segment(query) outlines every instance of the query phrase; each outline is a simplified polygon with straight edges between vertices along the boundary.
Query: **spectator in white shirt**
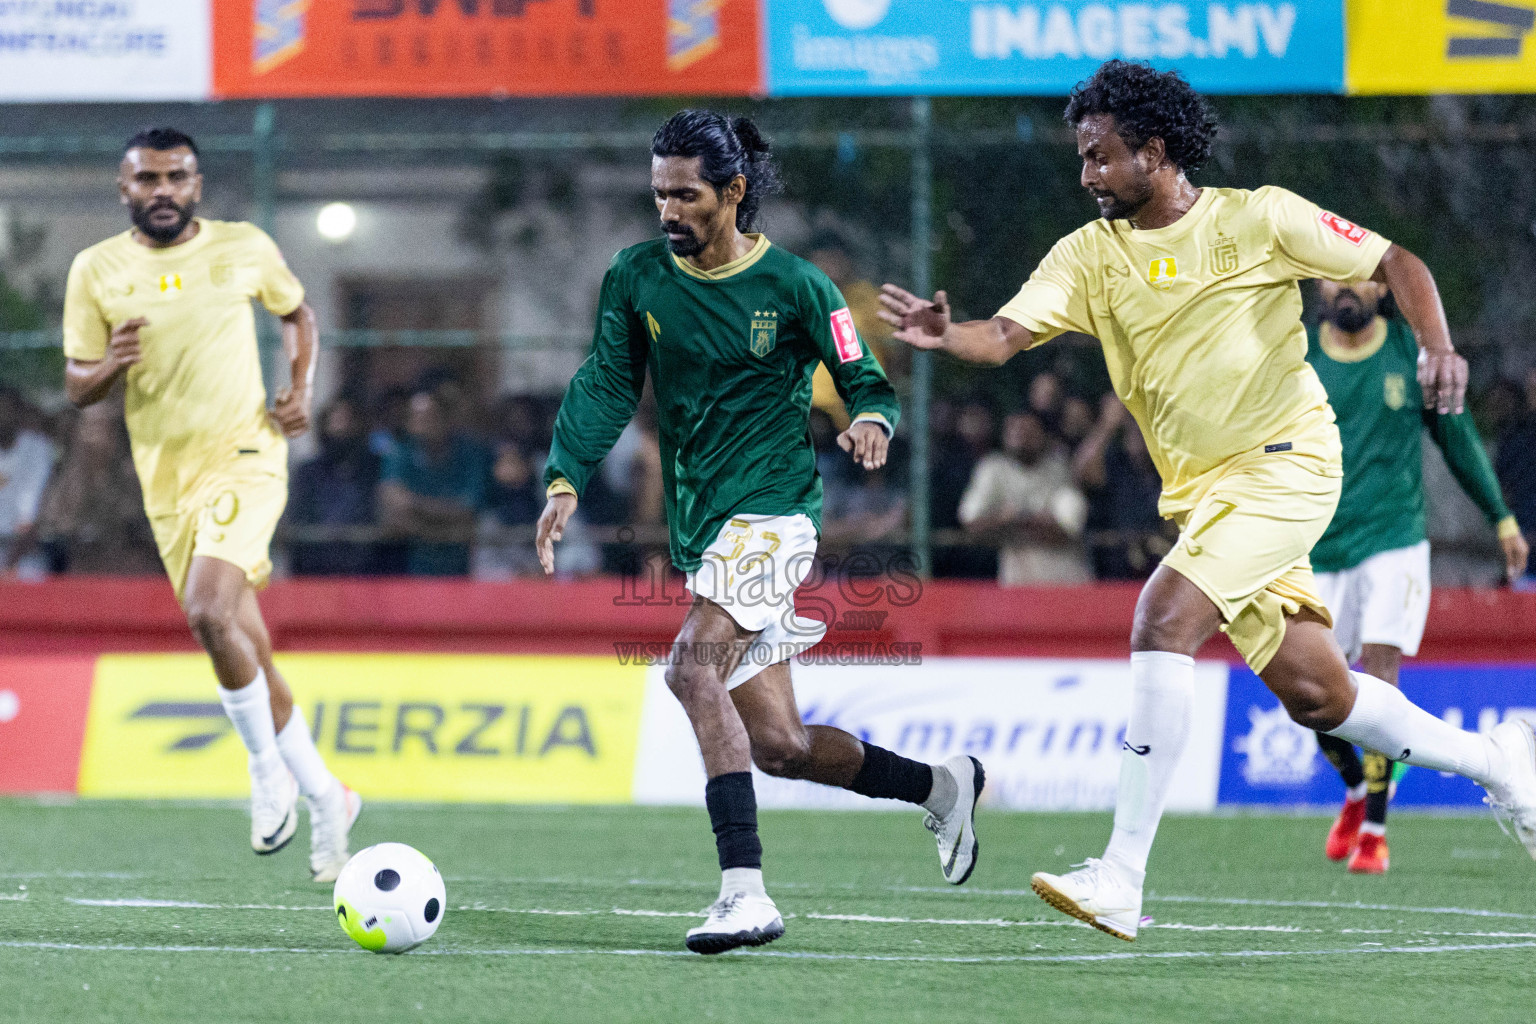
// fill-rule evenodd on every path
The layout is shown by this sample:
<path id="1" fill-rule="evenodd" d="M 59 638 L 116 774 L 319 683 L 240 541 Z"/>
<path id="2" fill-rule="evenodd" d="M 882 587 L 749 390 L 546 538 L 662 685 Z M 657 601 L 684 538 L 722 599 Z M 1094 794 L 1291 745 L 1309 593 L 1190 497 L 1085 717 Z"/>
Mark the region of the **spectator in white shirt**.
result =
<path id="1" fill-rule="evenodd" d="M 20 394 L 13 389 L 0 387 L 0 576 L 17 572 L 25 576 L 42 575 L 44 562 L 35 551 L 36 523 L 43 493 L 52 470 L 53 447 L 44 435 L 25 426 L 26 406 Z"/>
<path id="2" fill-rule="evenodd" d="M 993 536 L 1000 541 L 999 583 L 1004 586 L 1086 583 L 1093 578 L 1080 540 L 1087 514 L 1087 502 L 1074 484 L 1068 459 L 1053 444 L 1039 415 L 1029 411 L 1012 413 L 1003 420 L 1002 450 L 988 454 L 977 463 L 960 503 L 959 520 L 969 532 Z"/>

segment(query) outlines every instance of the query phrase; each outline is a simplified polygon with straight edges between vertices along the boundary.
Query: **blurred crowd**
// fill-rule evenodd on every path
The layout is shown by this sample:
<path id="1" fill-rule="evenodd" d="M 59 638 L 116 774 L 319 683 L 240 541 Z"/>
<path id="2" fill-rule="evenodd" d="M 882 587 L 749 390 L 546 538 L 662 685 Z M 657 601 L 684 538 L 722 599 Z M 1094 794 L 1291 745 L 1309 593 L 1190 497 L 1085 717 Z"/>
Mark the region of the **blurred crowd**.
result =
<path id="1" fill-rule="evenodd" d="M 437 379 L 366 402 L 340 396 L 317 412 L 311 452 L 291 468 L 291 498 L 276 543 L 278 565 L 291 575 L 443 575 L 501 579 L 539 572 L 531 543 L 543 502 L 542 472 L 560 396 L 509 396 L 479 408 L 452 379 Z M 1139 430 L 1113 395 L 1076 394 L 1051 371 L 1035 373 L 1017 403 L 1004 409 L 980 394 L 937 398 L 931 407 L 930 500 L 935 575 L 996 579 L 1006 586 L 1146 578 L 1176 537 L 1172 525 L 1157 516 L 1158 476 Z M 0 389 L 0 572 L 36 577 L 52 573 L 155 573 L 159 566 L 129 454 L 120 405 L 45 412 L 14 390 Z M 632 572 L 666 551 L 662 476 L 654 409 L 648 396 L 586 492 L 556 557 L 558 573 Z M 910 539 L 910 440 L 899 433 L 888 466 L 872 473 L 856 467 L 835 441 L 846 414 L 834 395 L 821 396 L 810 421 L 824 487 L 823 555 L 842 559 L 861 551 L 871 567 L 905 555 Z M 1523 384 L 1502 379 L 1482 395 L 1477 406 L 1508 501 L 1523 524 L 1536 524 L 1536 378 L 1534 371 Z"/>

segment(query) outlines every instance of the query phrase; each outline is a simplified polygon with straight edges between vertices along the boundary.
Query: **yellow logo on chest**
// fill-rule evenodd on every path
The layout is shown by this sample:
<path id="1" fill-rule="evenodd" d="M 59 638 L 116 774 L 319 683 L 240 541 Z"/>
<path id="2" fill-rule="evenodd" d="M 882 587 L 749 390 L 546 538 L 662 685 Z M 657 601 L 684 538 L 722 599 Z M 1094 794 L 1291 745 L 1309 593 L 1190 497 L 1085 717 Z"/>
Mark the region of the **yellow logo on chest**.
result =
<path id="1" fill-rule="evenodd" d="M 1388 408 L 1394 411 L 1400 410 L 1406 405 L 1407 397 L 1407 389 L 1405 376 L 1399 373 L 1387 373 L 1384 379 L 1384 401 Z"/>
<path id="2" fill-rule="evenodd" d="M 169 273 L 160 275 L 158 281 L 159 291 L 163 294 L 173 291 L 177 292 L 181 292 L 183 288 L 182 276 L 178 273 Z"/>
<path id="3" fill-rule="evenodd" d="M 778 314 L 773 311 L 754 311 L 751 323 L 749 347 L 751 352 L 758 357 L 765 357 L 773 348 L 776 342 L 776 335 L 778 323 Z"/>
<path id="4" fill-rule="evenodd" d="M 1218 276 L 1232 273 L 1238 268 L 1239 260 L 1237 244 L 1235 239 L 1229 236 L 1219 235 L 1209 246 L 1211 272 Z"/>
<path id="5" fill-rule="evenodd" d="M 1149 263 L 1148 280 L 1152 286 L 1161 290 L 1167 290 L 1172 287 L 1178 275 L 1178 268 L 1175 256 L 1153 258 Z"/>

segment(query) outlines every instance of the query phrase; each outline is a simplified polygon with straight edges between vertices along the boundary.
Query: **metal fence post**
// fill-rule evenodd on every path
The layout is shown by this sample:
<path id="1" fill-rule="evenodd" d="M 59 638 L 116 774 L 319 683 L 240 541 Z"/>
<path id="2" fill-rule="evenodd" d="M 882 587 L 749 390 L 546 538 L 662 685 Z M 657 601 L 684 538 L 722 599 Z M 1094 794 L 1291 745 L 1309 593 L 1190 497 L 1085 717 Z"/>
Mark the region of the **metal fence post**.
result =
<path id="1" fill-rule="evenodd" d="M 270 101 L 256 105 L 252 125 L 252 162 L 253 218 L 256 225 L 270 236 L 275 236 L 276 222 L 276 173 L 275 106 Z M 260 360 L 269 394 L 274 393 L 276 384 L 287 382 L 283 373 L 280 335 L 271 316 L 259 315 L 257 319 Z"/>
<path id="2" fill-rule="evenodd" d="M 932 385 L 932 352 L 916 349 L 913 353 L 911 401 L 907 417 L 911 447 L 909 482 L 911 513 L 912 546 L 921 576 L 930 577 L 932 569 L 930 498 L 930 452 L 929 409 Z M 913 140 L 911 159 L 911 238 L 913 291 L 926 298 L 931 292 L 932 192 L 931 132 L 931 99 L 925 96 L 916 96 L 911 101 Z"/>

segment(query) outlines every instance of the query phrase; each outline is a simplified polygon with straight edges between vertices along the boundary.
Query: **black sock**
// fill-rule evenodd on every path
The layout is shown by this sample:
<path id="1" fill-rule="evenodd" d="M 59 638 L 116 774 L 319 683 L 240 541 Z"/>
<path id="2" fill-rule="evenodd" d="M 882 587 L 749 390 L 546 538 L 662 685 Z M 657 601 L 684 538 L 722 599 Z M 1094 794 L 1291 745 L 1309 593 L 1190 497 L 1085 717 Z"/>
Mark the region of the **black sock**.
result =
<path id="1" fill-rule="evenodd" d="M 719 863 L 722 871 L 733 868 L 761 869 L 762 848 L 757 829 L 757 808 L 751 772 L 733 772 L 718 776 L 707 781 L 705 793 L 706 804 L 716 838 Z"/>
<path id="2" fill-rule="evenodd" d="M 908 759 L 888 750 L 865 742 L 863 746 L 863 762 L 859 771 L 847 787 L 851 791 L 867 797 L 896 799 L 920 805 L 930 796 L 933 783 L 932 768 L 927 764 Z"/>
<path id="3" fill-rule="evenodd" d="M 1387 816 L 1388 801 L 1393 770 L 1393 762 L 1380 753 L 1370 752 L 1365 755 L 1364 762 L 1365 777 L 1367 784 L 1366 809 L 1366 821 L 1384 826 Z"/>
<path id="4" fill-rule="evenodd" d="M 1340 738 L 1319 732 L 1317 736 L 1318 744 L 1324 754 L 1339 772 L 1346 786 L 1352 789 L 1360 785 L 1366 778 L 1364 768 L 1354 745 Z"/>

